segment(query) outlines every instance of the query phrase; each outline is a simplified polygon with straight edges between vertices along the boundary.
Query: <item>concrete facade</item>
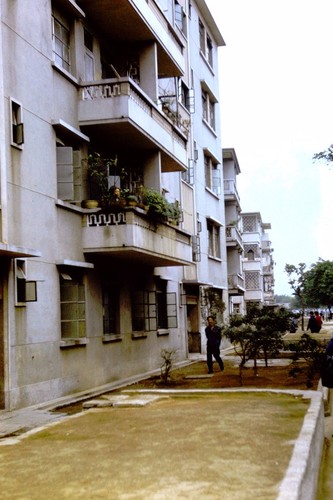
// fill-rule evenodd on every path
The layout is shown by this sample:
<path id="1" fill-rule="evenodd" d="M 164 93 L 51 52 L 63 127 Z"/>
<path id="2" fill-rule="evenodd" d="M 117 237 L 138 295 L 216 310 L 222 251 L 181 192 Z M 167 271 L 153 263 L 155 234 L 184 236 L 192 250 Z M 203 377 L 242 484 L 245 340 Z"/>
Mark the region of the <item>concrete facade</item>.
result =
<path id="1" fill-rule="evenodd" d="M 25 407 L 154 370 L 161 365 L 161 349 L 175 349 L 179 360 L 186 358 L 189 351 L 205 351 L 204 327 L 206 315 L 215 313 L 221 323 L 227 316 L 228 292 L 217 52 L 225 44 L 205 2 L 123 0 L 99 2 L 64 0 L 0 1 L 0 408 L 12 409 Z M 82 202 L 96 195 L 87 171 L 88 159 L 93 152 L 117 162 L 117 172 L 108 166 L 108 182 L 137 194 L 143 186 L 159 192 L 170 203 L 181 207 L 182 217 L 176 224 L 167 220 L 152 222 L 144 208 L 126 206 L 114 213 L 82 207 Z"/>

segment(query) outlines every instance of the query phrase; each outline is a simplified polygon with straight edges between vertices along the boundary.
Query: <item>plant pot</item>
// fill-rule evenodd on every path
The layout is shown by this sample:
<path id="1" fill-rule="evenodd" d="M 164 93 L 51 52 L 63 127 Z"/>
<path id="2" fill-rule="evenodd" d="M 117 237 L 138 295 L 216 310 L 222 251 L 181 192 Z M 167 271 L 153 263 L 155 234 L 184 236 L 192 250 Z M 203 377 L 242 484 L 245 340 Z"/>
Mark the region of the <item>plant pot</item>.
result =
<path id="1" fill-rule="evenodd" d="M 99 206 L 99 202 L 96 200 L 90 199 L 86 199 L 88 200 L 83 200 L 81 203 L 82 208 L 93 209 L 98 207 Z"/>

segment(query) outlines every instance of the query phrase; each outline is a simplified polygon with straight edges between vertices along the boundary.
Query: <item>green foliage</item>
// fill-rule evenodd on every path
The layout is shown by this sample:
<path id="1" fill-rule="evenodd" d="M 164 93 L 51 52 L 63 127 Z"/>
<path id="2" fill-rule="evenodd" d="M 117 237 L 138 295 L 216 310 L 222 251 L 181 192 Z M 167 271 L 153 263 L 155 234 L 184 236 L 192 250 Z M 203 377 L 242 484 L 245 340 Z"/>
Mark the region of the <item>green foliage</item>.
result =
<path id="1" fill-rule="evenodd" d="M 99 190 L 99 198 L 103 201 L 109 201 L 112 199 L 114 190 L 116 184 L 112 185 L 109 185 L 109 176 L 110 170 L 116 173 L 118 165 L 118 161 L 117 157 L 113 158 L 106 158 L 102 157 L 99 153 L 95 152 L 89 155 L 87 160 L 88 166 L 88 174 L 91 179 L 95 181 Z M 122 177 L 126 175 L 123 169 L 118 174 L 119 182 Z"/>
<path id="2" fill-rule="evenodd" d="M 292 365 L 290 369 L 290 375 L 296 377 L 302 370 L 297 363 L 299 359 L 304 359 L 307 365 L 306 369 L 307 379 L 307 387 L 312 388 L 314 376 L 318 373 L 320 373 L 321 367 L 325 357 L 326 342 L 317 340 L 305 333 L 301 336 L 300 340 L 288 345 L 289 349 L 294 352 Z"/>
<path id="3" fill-rule="evenodd" d="M 326 163 L 329 164 L 333 162 L 333 144 L 332 144 L 325 150 L 320 152 L 313 155 L 313 160 L 318 161 L 325 160 Z"/>
<path id="4" fill-rule="evenodd" d="M 304 330 L 304 311 L 306 303 L 305 285 L 306 265 L 305 263 L 299 263 L 297 268 L 295 265 L 287 264 L 285 266 L 285 271 L 287 274 L 289 279 L 288 282 L 293 291 L 295 296 L 299 299 L 300 304 L 302 325 L 302 330 Z"/>
<path id="5" fill-rule="evenodd" d="M 229 339 L 233 346 L 236 354 L 240 357 L 239 372 L 240 383 L 242 386 L 243 376 L 243 370 L 246 363 L 249 359 L 253 359 L 257 357 L 256 338 L 255 334 L 256 332 L 255 326 L 242 319 L 236 318 L 230 318 L 230 326 L 223 330 L 223 334 Z"/>
<path id="6" fill-rule="evenodd" d="M 307 299 L 308 302 L 315 306 L 325 305 L 330 309 L 333 302 L 333 262 L 326 260 L 320 259 L 317 263 L 312 265 L 309 271 L 305 275 L 305 279 L 304 288 Z"/>
<path id="7" fill-rule="evenodd" d="M 156 220 L 165 221 L 169 219 L 175 220 L 178 224 L 181 216 L 181 210 L 179 206 L 178 202 L 172 203 L 168 202 L 161 193 L 156 190 L 148 188 L 144 188 L 142 191 L 142 202 L 149 207 L 148 210 L 148 216 Z"/>
<path id="8" fill-rule="evenodd" d="M 234 316 L 230 318 L 230 323 L 229 327 L 225 328 L 223 333 L 231 342 L 237 355 L 241 358 L 239 369 L 240 382 L 242 383 L 242 371 L 247 361 L 253 358 L 255 374 L 257 371 L 257 360 L 260 356 L 264 357 L 266 366 L 268 365 L 268 358 L 277 356 L 278 352 L 283 348 L 282 334 L 288 330 L 291 314 L 282 308 L 277 311 L 270 307 L 265 306 L 262 308 L 252 305 L 248 310 L 246 316 Z"/>

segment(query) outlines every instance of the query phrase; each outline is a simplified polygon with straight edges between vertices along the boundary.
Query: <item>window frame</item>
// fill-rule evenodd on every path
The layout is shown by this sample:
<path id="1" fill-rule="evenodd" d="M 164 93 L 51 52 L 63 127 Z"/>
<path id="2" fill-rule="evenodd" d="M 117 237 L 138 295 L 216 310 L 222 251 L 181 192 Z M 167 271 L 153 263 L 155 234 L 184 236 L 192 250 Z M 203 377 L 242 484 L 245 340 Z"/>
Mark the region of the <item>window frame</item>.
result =
<path id="1" fill-rule="evenodd" d="M 208 154 L 204 152 L 204 160 L 205 182 L 206 188 L 210 191 L 216 196 L 220 197 L 222 193 L 222 189 L 221 185 L 222 179 L 222 173 L 221 169 L 220 164 L 216 161 Z"/>
<path id="2" fill-rule="evenodd" d="M 251 272 L 250 270 L 244 272 L 244 279 L 246 291 L 247 290 L 257 291 L 262 289 L 261 282 L 261 276 L 260 271 L 252 270 Z M 254 275 L 255 276 L 257 283 L 254 284 L 256 285 L 255 287 L 249 286 L 249 280 L 251 276 L 251 279 Z"/>
<path id="3" fill-rule="evenodd" d="M 66 269 L 65 271 L 59 271 L 59 293 L 60 315 L 60 321 L 61 339 L 62 341 L 81 340 L 86 338 L 86 286 L 84 273 L 79 270 Z M 64 288 L 68 288 L 70 287 L 64 284 L 72 281 L 73 283 L 72 287 L 77 289 L 77 296 L 76 300 L 63 300 Z M 77 333 L 76 335 L 67 335 L 62 326 L 68 325 L 70 323 L 75 324 Z M 65 305 L 73 305 L 74 307 L 68 309 L 72 309 L 76 313 L 76 317 L 70 318 L 64 317 Z M 80 334 L 82 326 L 84 325 L 83 334 Z M 80 301 L 82 290 L 83 292 L 83 297 Z M 83 312 L 82 317 L 79 311 Z"/>
<path id="4" fill-rule="evenodd" d="M 16 100 L 10 97 L 10 119 L 11 141 L 11 145 L 21 150 L 23 149 L 24 141 L 24 131 L 23 116 L 23 112 L 22 105 Z"/>
<path id="5" fill-rule="evenodd" d="M 119 296 L 118 287 L 113 283 L 108 280 L 103 280 L 102 285 L 102 295 L 103 317 L 103 336 L 116 336 L 120 334 L 119 312 L 120 308 L 120 303 Z M 107 324 L 109 326 L 107 329 Z M 112 328 L 109 327 L 112 325 Z"/>
<path id="6" fill-rule="evenodd" d="M 222 255 L 221 252 L 221 232 L 220 230 L 221 226 L 210 219 L 207 219 L 207 230 L 208 252 L 208 256 L 211 258 L 221 260 Z"/>
<path id="7" fill-rule="evenodd" d="M 203 88 L 202 89 L 201 97 L 202 109 L 202 118 L 205 124 L 209 126 L 215 133 L 216 125 L 216 114 L 215 109 L 216 99 L 213 98 L 209 91 Z"/>
<path id="8" fill-rule="evenodd" d="M 214 67 L 214 59 L 213 50 L 214 46 L 212 37 L 210 36 L 206 27 L 202 20 L 199 17 L 199 42 L 200 52 L 202 56 L 211 69 L 215 68 Z"/>
<path id="9" fill-rule="evenodd" d="M 64 22 L 64 21 L 58 13 L 53 11 L 52 14 L 52 43 L 53 59 L 56 66 L 72 75 L 71 52 L 71 24 L 69 21 L 67 27 Z M 59 37 L 56 32 L 56 25 L 59 25 L 61 31 L 61 35 L 66 34 L 67 36 L 65 41 L 63 36 Z M 61 48 L 61 53 L 57 53 L 57 40 L 60 44 Z"/>
<path id="10" fill-rule="evenodd" d="M 27 280 L 27 259 L 23 258 L 15 258 L 14 261 L 14 278 L 15 302 L 15 306 L 26 306 L 26 302 L 37 302 L 37 281 Z"/>

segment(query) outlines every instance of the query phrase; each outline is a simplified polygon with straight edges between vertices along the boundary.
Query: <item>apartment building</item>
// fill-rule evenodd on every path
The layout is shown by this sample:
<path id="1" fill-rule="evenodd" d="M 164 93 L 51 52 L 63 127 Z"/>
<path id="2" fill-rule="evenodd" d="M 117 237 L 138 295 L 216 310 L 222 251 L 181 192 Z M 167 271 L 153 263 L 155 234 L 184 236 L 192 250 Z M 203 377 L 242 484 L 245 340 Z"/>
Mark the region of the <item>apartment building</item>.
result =
<path id="1" fill-rule="evenodd" d="M 260 212 L 249 212 L 241 214 L 242 222 L 242 234 L 244 249 L 243 267 L 245 280 L 245 303 L 256 303 L 260 305 L 274 305 L 274 261 L 272 255 L 273 251 L 267 230 L 271 229 L 271 223 L 263 223 Z"/>
<path id="2" fill-rule="evenodd" d="M 228 292 L 229 298 L 228 302 L 229 314 L 245 314 L 245 302 L 244 298 L 245 290 L 245 282 L 243 268 L 243 264 L 244 248 L 241 223 L 242 219 L 241 214 L 241 207 L 239 194 L 237 188 L 237 177 L 241 172 L 235 150 L 232 148 L 224 148 L 223 153 L 224 189 L 225 212 L 226 230 L 227 264 L 228 272 Z"/>
<path id="3" fill-rule="evenodd" d="M 227 269 L 219 107 L 217 50 L 225 44 L 216 24 L 203 0 L 109 0 L 94 2 L 87 0 L 0 0 L 0 408 L 12 409 L 31 405 L 113 382 L 130 379 L 160 368 L 162 349 L 176 349 L 178 359 L 185 359 L 191 350 L 205 351 L 204 331 L 206 315 L 214 311 L 225 318 L 224 304 L 228 302 Z M 106 194 L 115 197 L 116 187 L 120 192 L 117 208 L 103 205 Z M 91 199 L 100 203 L 96 208 L 87 208 Z"/>

